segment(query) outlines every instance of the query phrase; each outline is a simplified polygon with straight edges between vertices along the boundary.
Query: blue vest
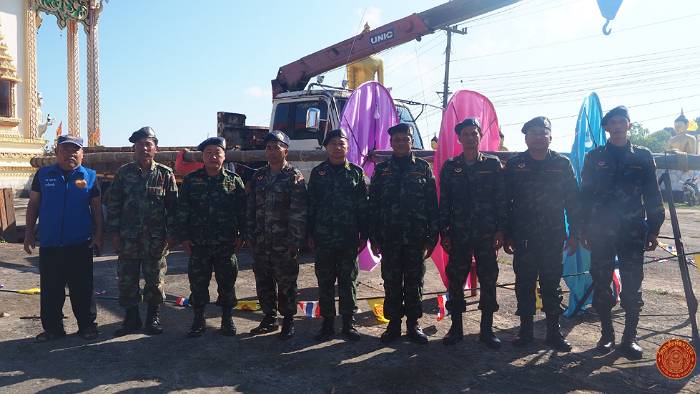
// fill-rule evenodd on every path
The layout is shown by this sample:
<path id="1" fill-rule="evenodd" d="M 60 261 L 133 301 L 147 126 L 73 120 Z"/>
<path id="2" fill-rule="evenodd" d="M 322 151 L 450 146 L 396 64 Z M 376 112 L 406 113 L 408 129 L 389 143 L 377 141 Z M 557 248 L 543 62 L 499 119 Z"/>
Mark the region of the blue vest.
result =
<path id="1" fill-rule="evenodd" d="M 66 176 L 57 164 L 39 169 L 37 175 L 41 189 L 41 200 L 39 212 L 39 227 L 40 243 L 41 247 L 72 246 L 87 242 L 92 238 L 93 230 L 93 225 L 90 204 L 90 191 L 95 187 L 96 175 L 94 170 L 79 166 Z"/>

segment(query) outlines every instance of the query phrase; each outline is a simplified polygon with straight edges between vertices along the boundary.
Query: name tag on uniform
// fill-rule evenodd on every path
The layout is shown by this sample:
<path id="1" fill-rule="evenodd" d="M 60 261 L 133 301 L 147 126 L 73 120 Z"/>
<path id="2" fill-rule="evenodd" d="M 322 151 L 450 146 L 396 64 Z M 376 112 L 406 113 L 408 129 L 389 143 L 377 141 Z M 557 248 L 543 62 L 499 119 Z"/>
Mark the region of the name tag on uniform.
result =
<path id="1" fill-rule="evenodd" d="M 153 196 L 160 196 L 164 195 L 164 189 L 161 187 L 147 187 L 147 194 Z"/>

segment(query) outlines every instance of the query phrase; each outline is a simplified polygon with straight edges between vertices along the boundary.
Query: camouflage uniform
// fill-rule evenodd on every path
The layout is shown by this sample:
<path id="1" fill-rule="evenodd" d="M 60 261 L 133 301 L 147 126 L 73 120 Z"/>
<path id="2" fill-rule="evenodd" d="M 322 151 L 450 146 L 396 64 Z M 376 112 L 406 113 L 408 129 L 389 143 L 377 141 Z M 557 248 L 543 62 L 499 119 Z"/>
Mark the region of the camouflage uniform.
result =
<path id="1" fill-rule="evenodd" d="M 245 236 L 245 192 L 241 177 L 223 168 L 217 176 L 209 176 L 204 168 L 190 173 L 185 177 L 181 187 L 177 214 L 178 236 L 179 241 L 188 240 L 192 242 L 192 253 L 189 260 L 188 271 L 191 292 L 190 303 L 194 308 L 203 307 L 210 301 L 209 287 L 212 271 L 214 271 L 218 289 L 217 305 L 224 307 L 236 306 L 235 283 L 238 272 L 237 260 L 234 251 L 234 240 Z"/>
<path id="2" fill-rule="evenodd" d="M 309 197 L 308 226 L 309 235 L 314 239 L 316 251 L 315 270 L 319 286 L 319 294 L 320 312 L 323 317 L 333 317 L 336 313 L 334 297 L 335 291 L 334 286 L 337 278 L 339 293 L 339 311 L 341 315 L 352 315 L 357 311 L 356 300 L 356 282 L 358 274 L 357 249 L 359 240 L 368 238 L 367 229 L 367 189 L 362 168 L 346 161 L 344 165 L 332 166 L 329 161 L 325 161 L 312 170 L 308 188 Z"/>
<path id="3" fill-rule="evenodd" d="M 441 170 L 440 185 L 440 221 L 441 235 L 451 241 L 451 248 L 446 272 L 449 283 L 449 297 L 446 307 L 452 314 L 466 312 L 463 288 L 471 267 L 472 255 L 475 256 L 480 289 L 479 310 L 492 313 L 499 309 L 496 297 L 496 286 L 499 271 L 493 242 L 495 233 L 505 230 L 507 219 L 507 208 L 501 161 L 496 157 L 479 153 L 475 162 L 469 166 L 461 155 L 446 162 Z"/>
<path id="4" fill-rule="evenodd" d="M 648 233 L 658 234 L 665 217 L 660 191 L 655 176 L 655 164 L 650 151 L 643 147 L 632 145 L 628 142 L 625 147 L 617 147 L 609 143 L 591 151 L 586 155 L 582 175 L 582 197 L 584 213 L 584 231 L 591 244 L 591 265 L 590 270 L 594 285 L 593 305 L 599 313 L 610 310 L 615 302 L 610 285 L 616 254 L 620 261 L 620 274 L 622 282 L 621 305 L 628 313 L 639 313 L 643 305 L 641 293 L 641 285 L 643 278 L 643 255 L 646 238 Z"/>
<path id="5" fill-rule="evenodd" d="M 249 242 L 254 246 L 254 270 L 257 294 L 263 311 L 267 316 L 276 316 L 278 307 L 281 314 L 286 317 L 292 317 L 296 312 L 297 275 L 299 270 L 296 253 L 291 256 L 290 249 L 294 250 L 302 248 L 306 235 L 307 195 L 304 178 L 301 172 L 287 163 L 278 174 L 272 174 L 270 167 L 266 166 L 256 172 L 250 183 L 250 192 L 247 202 L 247 217 Z"/>
<path id="6" fill-rule="evenodd" d="M 426 161 L 415 157 L 412 153 L 406 157 L 393 157 L 386 161 L 377 165 L 369 189 L 369 209 L 370 237 L 372 244 L 379 246 L 382 253 L 381 269 L 385 292 L 384 315 L 391 320 L 400 320 L 405 315 L 408 319 L 415 320 L 422 316 L 421 302 L 425 264 L 423 258 L 424 249 L 431 248 L 436 244 L 439 224 L 436 188 L 430 165 Z"/>
<path id="7" fill-rule="evenodd" d="M 578 201 L 578 187 L 570 161 L 565 157 L 550 150 L 544 160 L 533 160 L 528 150 L 507 161 L 505 174 L 508 196 L 509 223 L 506 238 L 514 240 L 515 252 L 513 266 L 516 277 L 517 316 L 531 316 L 535 314 L 535 290 L 536 282 L 539 277 L 544 312 L 550 317 L 558 317 L 562 311 L 561 307 L 562 295 L 560 284 L 563 266 L 563 250 L 564 242 L 567 237 L 565 223 L 565 210 L 572 234 L 576 234 L 579 225 L 580 211 Z"/>
<path id="8" fill-rule="evenodd" d="M 165 296 L 164 289 L 164 280 L 167 268 L 165 256 L 168 254 L 166 238 L 173 235 L 178 190 L 172 170 L 169 167 L 153 162 L 149 171 L 142 170 L 138 163 L 132 162 L 122 166 L 118 171 L 106 197 L 106 208 L 107 214 L 106 227 L 108 232 L 118 232 L 121 239 L 121 248 L 118 261 L 118 274 L 119 304 L 124 307 L 136 306 L 140 301 L 139 274 L 143 273 L 145 284 L 143 291 L 143 300 L 151 305 L 162 303 Z"/>

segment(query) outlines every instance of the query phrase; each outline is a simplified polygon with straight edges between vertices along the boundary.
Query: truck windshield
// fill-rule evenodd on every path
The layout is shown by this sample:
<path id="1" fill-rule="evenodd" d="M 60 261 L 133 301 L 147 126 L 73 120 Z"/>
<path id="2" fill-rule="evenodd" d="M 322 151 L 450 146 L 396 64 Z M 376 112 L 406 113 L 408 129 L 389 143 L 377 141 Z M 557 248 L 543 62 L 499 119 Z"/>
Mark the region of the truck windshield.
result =
<path id="1" fill-rule="evenodd" d="M 400 122 L 408 124 L 412 126 L 413 132 L 413 149 L 423 150 L 423 144 L 421 136 L 417 125 L 414 120 L 413 116 L 408 108 L 401 105 L 396 106 L 398 113 Z"/>
<path id="2" fill-rule="evenodd" d="M 311 139 L 319 139 L 318 133 L 322 136 L 328 120 L 328 106 L 326 102 L 322 100 L 317 100 L 313 101 L 301 101 L 281 103 L 276 105 L 273 126 L 273 130 L 279 130 L 285 132 L 292 140 Z M 320 126 L 321 134 L 314 130 L 310 130 L 306 129 L 306 111 L 311 108 L 316 108 L 320 110 Z"/>

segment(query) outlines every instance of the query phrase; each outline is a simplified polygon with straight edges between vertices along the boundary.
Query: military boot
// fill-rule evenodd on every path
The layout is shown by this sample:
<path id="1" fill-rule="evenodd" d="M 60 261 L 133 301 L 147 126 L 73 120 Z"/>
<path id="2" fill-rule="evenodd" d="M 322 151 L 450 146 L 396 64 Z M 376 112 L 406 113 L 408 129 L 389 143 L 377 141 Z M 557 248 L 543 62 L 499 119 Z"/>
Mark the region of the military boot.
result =
<path id="1" fill-rule="evenodd" d="M 462 313 L 455 313 L 451 315 L 451 326 L 447 334 L 443 339 L 443 344 L 449 346 L 454 345 L 459 342 L 463 339 L 463 328 Z"/>
<path id="2" fill-rule="evenodd" d="M 428 338 L 418 323 L 417 319 L 407 319 L 407 335 L 411 341 L 416 343 L 427 344 L 428 342 Z"/>
<path id="3" fill-rule="evenodd" d="M 397 339 L 401 336 L 401 319 L 393 319 L 395 320 L 390 320 L 384 333 L 383 332 L 379 340 L 383 343 L 388 343 L 392 342 Z"/>
<path id="4" fill-rule="evenodd" d="M 236 336 L 237 330 L 232 318 L 232 307 L 228 306 L 222 306 L 222 315 L 221 320 L 220 333 L 225 336 Z"/>
<path id="5" fill-rule="evenodd" d="M 529 345 L 533 341 L 534 335 L 534 321 L 533 316 L 529 315 L 530 316 L 520 316 L 520 326 L 518 335 L 516 339 L 512 342 L 513 346 L 518 347 L 523 347 Z"/>
<path id="6" fill-rule="evenodd" d="M 332 338 L 335 334 L 334 326 L 334 322 L 335 318 L 334 317 L 324 317 L 321 329 L 315 337 L 316 340 L 322 342 L 327 341 Z"/>
<path id="7" fill-rule="evenodd" d="M 643 356 L 643 350 L 636 341 L 637 327 L 639 319 L 638 312 L 626 312 L 625 321 L 625 327 L 619 349 L 628 359 L 635 360 L 640 360 Z"/>
<path id="8" fill-rule="evenodd" d="M 607 310 L 609 311 L 599 312 L 600 321 L 601 325 L 601 337 L 597 344 L 596 349 L 600 352 L 604 354 L 608 353 L 614 349 L 615 345 L 615 336 L 611 313 L 611 311 Z"/>
<path id="9" fill-rule="evenodd" d="M 342 333 L 345 338 L 354 341 L 360 340 L 361 336 L 354 326 L 354 319 L 353 315 L 343 315 L 343 322 Z"/>
<path id="10" fill-rule="evenodd" d="M 193 322 L 189 332 L 188 332 L 187 336 L 191 338 L 198 337 L 202 336 L 206 328 L 206 322 L 204 312 L 204 307 L 194 307 L 194 313 Z"/>
<path id="11" fill-rule="evenodd" d="M 149 335 L 158 335 L 163 333 L 163 329 L 160 323 L 160 304 L 156 304 L 152 305 L 148 305 L 146 320 L 145 325 L 145 333 Z"/>
<path id="12" fill-rule="evenodd" d="M 255 335 L 268 333 L 276 331 L 279 327 L 277 321 L 276 316 L 272 315 L 266 315 L 262 320 L 258 326 L 250 330 L 250 333 Z"/>
<path id="13" fill-rule="evenodd" d="M 118 337 L 138 332 L 142 327 L 142 322 L 140 317 L 138 305 L 134 306 L 127 307 L 125 317 L 121 328 L 117 329 L 114 334 L 115 337 Z"/>
<path id="14" fill-rule="evenodd" d="M 279 337 L 281 340 L 285 340 L 289 339 L 295 335 L 295 328 L 294 323 L 293 316 L 284 316 L 282 324 L 282 328 Z"/>
<path id="15" fill-rule="evenodd" d="M 546 317 L 547 329 L 546 340 L 545 342 L 551 346 L 556 350 L 562 352 L 570 352 L 572 348 L 571 344 L 566 341 L 560 331 L 559 319 L 559 315 L 547 315 Z"/>
<path id="16" fill-rule="evenodd" d="M 479 339 L 482 342 L 488 347 L 492 349 L 499 349 L 501 346 L 501 342 L 499 338 L 495 336 L 492 326 L 493 324 L 493 312 L 482 311 L 480 326 L 480 330 Z"/>

